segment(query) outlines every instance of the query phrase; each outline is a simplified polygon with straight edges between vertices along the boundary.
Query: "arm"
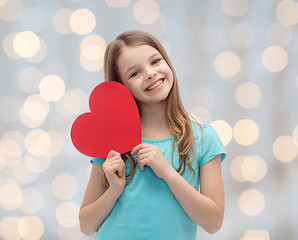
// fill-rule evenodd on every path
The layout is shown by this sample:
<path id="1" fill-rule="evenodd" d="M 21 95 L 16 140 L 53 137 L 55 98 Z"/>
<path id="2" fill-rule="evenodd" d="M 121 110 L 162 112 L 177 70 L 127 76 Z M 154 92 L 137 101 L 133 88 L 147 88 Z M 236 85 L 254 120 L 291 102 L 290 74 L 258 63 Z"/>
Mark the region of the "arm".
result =
<path id="1" fill-rule="evenodd" d="M 200 167 L 200 193 L 194 188 L 178 173 L 174 169 L 170 170 L 168 175 L 164 179 L 181 206 L 187 214 L 195 223 L 199 225 L 209 233 L 212 234 L 218 231 L 221 227 L 224 214 L 224 190 L 221 169 L 221 156 L 219 155 Z"/>
<path id="2" fill-rule="evenodd" d="M 80 226 L 81 232 L 87 235 L 92 235 L 97 231 L 114 207 L 117 200 L 121 194 L 119 191 L 114 191 L 109 188 L 107 189 L 102 186 L 102 177 L 104 172 L 102 168 L 97 164 L 93 162 L 89 183 L 88 183 L 80 210 L 79 215 Z"/>

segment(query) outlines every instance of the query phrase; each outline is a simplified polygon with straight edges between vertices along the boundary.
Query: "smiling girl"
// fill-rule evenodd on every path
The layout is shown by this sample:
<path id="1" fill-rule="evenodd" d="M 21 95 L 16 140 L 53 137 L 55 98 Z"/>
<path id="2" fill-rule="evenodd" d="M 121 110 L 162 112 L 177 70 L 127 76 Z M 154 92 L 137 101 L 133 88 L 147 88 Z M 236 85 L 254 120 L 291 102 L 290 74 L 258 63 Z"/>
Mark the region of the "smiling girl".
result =
<path id="1" fill-rule="evenodd" d="M 221 169 L 221 163 L 226 155 L 224 148 L 217 134 L 211 126 L 192 122 L 182 104 L 179 92 L 177 77 L 165 50 L 157 39 L 148 33 L 140 31 L 128 31 L 119 35 L 106 49 L 104 63 L 106 81 L 118 81 L 128 88 L 136 100 L 139 110 L 142 129 L 142 143 L 134 148 L 131 152 L 121 155 L 111 149 L 106 159 L 95 158 L 91 160 L 93 165 L 90 178 L 81 207 L 79 216 L 81 231 L 87 235 L 96 234 L 95 239 L 108 240 L 120 239 L 134 240 L 151 239 L 192 240 L 196 239 L 197 224 L 210 233 L 216 233 L 221 227 L 224 214 L 224 190 Z"/>

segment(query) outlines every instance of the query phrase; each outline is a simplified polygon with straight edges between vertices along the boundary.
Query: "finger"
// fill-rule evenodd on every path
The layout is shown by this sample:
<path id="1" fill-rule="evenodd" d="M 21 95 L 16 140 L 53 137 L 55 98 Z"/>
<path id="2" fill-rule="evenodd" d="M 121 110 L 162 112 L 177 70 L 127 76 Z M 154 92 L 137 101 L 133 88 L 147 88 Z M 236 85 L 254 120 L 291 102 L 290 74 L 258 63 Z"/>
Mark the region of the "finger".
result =
<path id="1" fill-rule="evenodd" d="M 148 146 L 150 146 L 150 144 L 146 144 L 142 143 L 140 144 L 135 147 L 134 148 L 131 152 L 132 156 L 133 155 L 139 151 L 139 150 Z"/>
<path id="2" fill-rule="evenodd" d="M 131 152 L 132 156 L 133 155 L 138 152 L 141 147 L 142 144 L 138 144 L 140 145 L 135 146 Z"/>
<path id="3" fill-rule="evenodd" d="M 117 156 L 114 157 L 105 162 L 106 164 L 110 166 L 111 165 L 116 164 L 120 164 L 120 165 L 124 170 L 125 168 L 125 164 L 122 158 L 121 158 Z"/>
<path id="4" fill-rule="evenodd" d="M 116 162 L 114 161 L 124 162 L 120 156 L 116 156 L 112 157 L 106 160 L 106 162 Z"/>
<path id="5" fill-rule="evenodd" d="M 117 155 L 112 157 L 108 159 L 107 158 L 105 162 L 113 162 L 118 161 L 118 162 L 123 164 L 124 165 L 125 165 L 124 161 L 121 157 L 121 155 Z"/>
<path id="6" fill-rule="evenodd" d="M 121 156 L 120 153 L 117 152 L 113 150 L 110 150 L 110 151 L 107 156 L 107 159 L 111 158 L 115 156 Z"/>
<path id="7" fill-rule="evenodd" d="M 141 170 L 143 171 L 144 170 L 144 166 L 147 165 L 148 165 L 148 158 L 142 158 L 139 162 L 138 160 L 138 164 Z"/>
<path id="8" fill-rule="evenodd" d="M 137 157 L 137 158 L 143 155 L 143 154 L 150 153 L 151 149 L 147 147 L 145 148 L 141 148 L 143 149 L 139 150 Z"/>
<path id="9" fill-rule="evenodd" d="M 119 177 L 122 177 L 123 173 L 123 168 L 120 164 L 116 163 L 114 164 L 109 166 L 109 168 L 112 173 L 116 173 Z"/>

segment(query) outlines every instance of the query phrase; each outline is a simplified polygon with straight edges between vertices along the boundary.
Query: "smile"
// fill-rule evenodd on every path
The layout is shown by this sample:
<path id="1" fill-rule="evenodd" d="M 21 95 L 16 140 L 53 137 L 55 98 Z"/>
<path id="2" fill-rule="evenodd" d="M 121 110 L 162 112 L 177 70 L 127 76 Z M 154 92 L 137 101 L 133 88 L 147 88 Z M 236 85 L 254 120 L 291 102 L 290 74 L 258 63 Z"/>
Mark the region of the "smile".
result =
<path id="1" fill-rule="evenodd" d="M 156 88 L 161 85 L 164 81 L 164 79 L 161 79 L 159 80 L 152 85 L 149 86 L 146 90 L 146 91 L 150 91 Z"/>

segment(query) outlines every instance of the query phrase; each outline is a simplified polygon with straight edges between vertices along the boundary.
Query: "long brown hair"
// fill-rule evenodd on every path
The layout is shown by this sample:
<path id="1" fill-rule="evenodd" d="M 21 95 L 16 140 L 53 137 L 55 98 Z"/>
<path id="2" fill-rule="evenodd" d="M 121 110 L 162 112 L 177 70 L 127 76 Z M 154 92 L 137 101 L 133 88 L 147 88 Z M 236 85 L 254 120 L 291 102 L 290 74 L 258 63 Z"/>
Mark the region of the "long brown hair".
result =
<path id="1" fill-rule="evenodd" d="M 104 63 L 105 81 L 116 81 L 122 83 L 118 72 L 117 63 L 118 58 L 126 46 L 148 45 L 158 50 L 172 71 L 173 75 L 173 85 L 168 95 L 166 102 L 166 118 L 167 124 L 173 136 L 173 144 L 172 161 L 173 161 L 174 148 L 178 147 L 179 157 L 179 167 L 175 170 L 182 175 L 186 171 L 186 164 L 195 175 L 195 172 L 191 165 L 194 156 L 196 145 L 195 147 L 194 135 L 191 121 L 188 114 L 184 108 L 181 99 L 179 91 L 177 77 L 170 60 L 165 50 L 159 41 L 153 36 L 146 32 L 134 30 L 135 31 L 128 31 L 121 34 L 107 46 L 104 58 Z M 132 171 L 125 177 L 130 177 L 128 183 L 130 182 L 134 174 L 137 162 L 136 164 L 130 152 L 120 155 L 124 161 L 129 160 L 132 166 Z M 110 186 L 105 175 L 103 176 L 103 185 L 107 187 Z M 189 155 L 191 151 L 192 156 Z"/>

